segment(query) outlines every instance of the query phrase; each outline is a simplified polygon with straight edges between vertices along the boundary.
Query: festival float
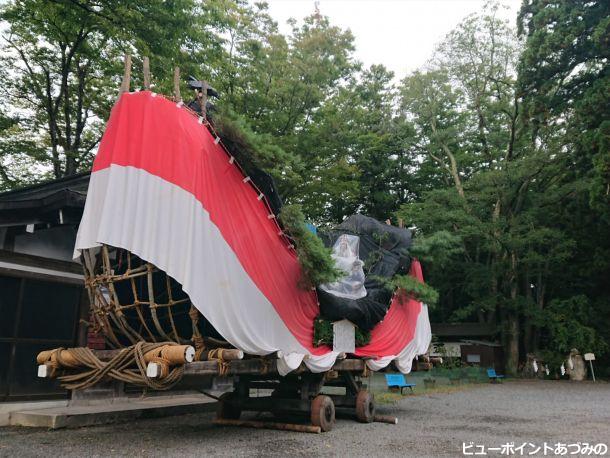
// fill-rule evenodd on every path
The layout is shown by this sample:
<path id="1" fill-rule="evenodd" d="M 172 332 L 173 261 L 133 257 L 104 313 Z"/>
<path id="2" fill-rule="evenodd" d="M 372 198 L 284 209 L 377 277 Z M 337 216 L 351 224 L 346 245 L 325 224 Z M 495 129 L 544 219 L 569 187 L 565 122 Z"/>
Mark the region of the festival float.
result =
<path id="1" fill-rule="evenodd" d="M 217 423 L 319 432 L 333 428 L 336 408 L 351 411 L 360 422 L 396 420 L 375 414 L 374 398 L 363 383 L 370 371 L 388 370 L 409 373 L 414 358 L 427 352 L 431 336 L 427 307 L 413 292 L 390 288 L 383 281 L 400 272 L 423 284 L 421 265 L 409 256 L 411 231 L 355 214 L 335 228 L 306 236 L 320 239 L 331 251 L 338 274 L 334 281 L 314 285 L 304 281 L 295 231 L 310 231 L 303 227 L 289 228 L 281 218 L 281 201 L 270 176 L 256 166 L 235 141 L 216 129 L 208 98 L 217 95 L 205 82 L 189 81 L 196 95 L 191 104 L 181 101 L 178 69 L 172 98 L 151 92 L 146 58 L 143 90 L 129 91 L 131 64 L 127 56 L 120 96 L 113 108 L 94 162 L 84 211 L 73 255 L 83 266 L 91 310 L 91 327 L 105 337 L 108 350 L 94 350 L 89 348 L 51 349 L 38 354 L 39 376 L 56 378 L 68 389 L 81 390 L 112 379 L 154 390 L 193 387 L 205 393 L 215 377 L 229 377 L 234 389 L 219 397 Z M 240 421 L 242 411 L 266 411 L 282 417 L 306 416 L 312 425 L 277 422 Z M 345 394 L 329 394 L 325 387 L 344 387 Z M 268 396 L 251 396 L 254 387 L 266 391 Z"/>

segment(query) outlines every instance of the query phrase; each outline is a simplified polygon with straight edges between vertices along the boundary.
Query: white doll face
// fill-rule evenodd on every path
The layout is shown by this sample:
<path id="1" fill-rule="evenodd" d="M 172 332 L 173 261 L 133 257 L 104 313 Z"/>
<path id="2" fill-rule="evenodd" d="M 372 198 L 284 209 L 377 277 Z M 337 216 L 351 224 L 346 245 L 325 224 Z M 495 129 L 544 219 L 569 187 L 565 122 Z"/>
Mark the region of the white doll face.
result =
<path id="1" fill-rule="evenodd" d="M 343 234 L 338 239 L 336 243 L 338 243 L 337 255 L 341 257 L 357 257 L 355 250 L 354 242 L 351 240 L 349 235 Z"/>
<path id="2" fill-rule="evenodd" d="M 340 244 L 339 249 L 339 254 L 346 257 L 350 254 L 351 250 L 350 250 L 348 241 L 347 240 L 344 236 L 341 236 Z"/>

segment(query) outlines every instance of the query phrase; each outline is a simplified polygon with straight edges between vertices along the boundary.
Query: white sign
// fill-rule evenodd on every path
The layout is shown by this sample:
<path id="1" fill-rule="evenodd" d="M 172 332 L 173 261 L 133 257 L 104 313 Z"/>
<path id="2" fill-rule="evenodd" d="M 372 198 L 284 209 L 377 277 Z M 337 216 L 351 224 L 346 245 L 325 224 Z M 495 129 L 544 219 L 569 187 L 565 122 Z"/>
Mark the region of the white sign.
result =
<path id="1" fill-rule="evenodd" d="M 595 360 L 595 357 L 594 353 L 588 353 L 584 354 L 584 360 L 587 361 L 591 361 Z"/>
<path id="2" fill-rule="evenodd" d="M 355 325 L 347 320 L 342 320 L 333 323 L 333 351 L 337 352 L 354 353 L 355 351 Z"/>

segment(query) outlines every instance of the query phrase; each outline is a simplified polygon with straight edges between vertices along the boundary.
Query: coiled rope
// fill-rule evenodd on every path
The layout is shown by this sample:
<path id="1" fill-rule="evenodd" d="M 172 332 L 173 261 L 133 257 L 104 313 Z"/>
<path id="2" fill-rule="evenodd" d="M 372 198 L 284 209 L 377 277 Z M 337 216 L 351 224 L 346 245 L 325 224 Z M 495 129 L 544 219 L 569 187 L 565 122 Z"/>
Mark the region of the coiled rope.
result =
<path id="1" fill-rule="evenodd" d="M 58 377 L 63 387 L 72 390 L 84 389 L 93 386 L 105 378 L 109 378 L 138 386 L 143 386 L 158 390 L 168 390 L 181 380 L 184 374 L 184 365 L 178 365 L 169 369 L 169 361 L 161 357 L 156 358 L 151 362 L 160 362 L 163 369 L 160 378 L 150 378 L 146 375 L 147 363 L 143 355 L 160 347 L 170 345 L 179 345 L 174 342 L 165 342 L 157 343 L 139 342 L 134 345 L 122 349 L 109 362 L 103 362 L 88 348 L 70 348 L 70 353 L 79 363 L 78 367 L 87 366 L 90 370 Z M 62 361 L 61 354 L 62 347 L 56 350 L 57 362 L 64 367 L 75 367 L 73 363 Z"/>

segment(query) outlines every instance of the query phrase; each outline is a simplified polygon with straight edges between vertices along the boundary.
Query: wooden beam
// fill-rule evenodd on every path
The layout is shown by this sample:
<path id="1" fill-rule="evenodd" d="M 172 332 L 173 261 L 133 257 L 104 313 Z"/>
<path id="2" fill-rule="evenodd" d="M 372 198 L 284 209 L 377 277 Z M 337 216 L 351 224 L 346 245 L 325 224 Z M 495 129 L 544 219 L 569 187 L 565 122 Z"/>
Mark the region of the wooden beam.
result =
<path id="1" fill-rule="evenodd" d="M 272 359 L 268 359 L 266 364 L 261 362 L 261 359 L 252 359 L 236 360 L 227 362 L 228 366 L 227 375 L 247 375 L 245 374 L 257 375 L 261 374 L 265 371 L 270 374 L 277 374 L 277 360 Z M 196 361 L 185 366 L 185 375 L 218 375 L 219 371 L 218 361 Z M 341 361 L 337 361 L 331 370 L 360 372 L 364 370 L 365 364 L 365 360 L 355 359 L 346 359 Z M 300 372 L 307 371 L 305 368 Z M 295 372 L 299 372 L 300 367 Z"/>
<path id="2" fill-rule="evenodd" d="M 131 55 L 127 53 L 124 57 L 124 72 L 121 85 L 120 92 L 122 93 L 131 91 L 130 90 L 131 68 Z"/>
<path id="3" fill-rule="evenodd" d="M 314 433 L 318 434 L 322 432 L 320 426 L 271 422 L 239 420 L 221 419 L 217 419 L 213 421 L 215 425 L 226 426 L 238 426 L 255 428 L 266 429 L 271 429 L 291 431 Z"/>
<path id="4" fill-rule="evenodd" d="M 150 66 L 149 59 L 146 55 L 143 60 L 143 75 L 144 89 L 146 90 L 150 90 Z"/>
<path id="5" fill-rule="evenodd" d="M 201 112 L 203 117 L 207 119 L 207 115 L 206 111 L 207 105 L 207 94 L 209 85 L 208 85 L 207 81 L 202 81 L 202 91 L 200 100 Z"/>
<path id="6" fill-rule="evenodd" d="M 183 101 L 182 100 L 180 92 L 180 68 L 176 66 L 174 70 L 174 100 L 177 102 Z"/>

